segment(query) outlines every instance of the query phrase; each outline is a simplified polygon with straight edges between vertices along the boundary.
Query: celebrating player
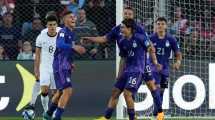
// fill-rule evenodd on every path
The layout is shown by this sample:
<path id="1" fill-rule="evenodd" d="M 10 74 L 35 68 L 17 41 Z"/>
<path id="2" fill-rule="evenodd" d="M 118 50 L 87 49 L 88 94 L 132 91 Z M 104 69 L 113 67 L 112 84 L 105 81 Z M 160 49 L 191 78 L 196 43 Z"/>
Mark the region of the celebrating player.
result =
<path id="1" fill-rule="evenodd" d="M 53 116 L 54 116 L 53 120 L 61 120 L 64 110 L 72 94 L 72 87 L 71 78 L 70 80 L 72 70 L 72 66 L 74 51 L 80 54 L 86 53 L 85 52 L 85 48 L 81 47 L 83 46 L 75 45 L 74 33 L 73 30 L 75 26 L 76 18 L 76 16 L 71 12 L 66 12 L 64 15 L 63 19 L 65 27 L 60 30 L 57 39 L 56 46 L 56 50 L 54 56 L 54 60 L 53 65 L 55 81 L 57 90 L 58 90 L 56 94 L 54 96 L 51 104 L 48 111 L 44 114 L 43 119 L 48 120 L 52 120 L 52 114 Z M 53 115 L 54 111 L 55 111 L 55 115 Z"/>
<path id="2" fill-rule="evenodd" d="M 48 17 L 47 15 L 46 21 L 47 31 L 45 32 L 41 32 L 41 34 L 39 34 L 36 40 L 36 50 L 35 57 L 34 68 L 35 76 L 37 80 L 33 88 L 32 99 L 30 103 L 25 109 L 32 109 L 34 110 L 35 103 L 41 87 L 41 100 L 44 111 L 45 113 L 48 109 L 49 98 L 48 94 L 49 88 L 53 90 L 56 89 L 53 72 L 52 66 L 54 57 L 54 53 L 56 46 L 57 31 L 56 29 L 58 25 L 58 20 L 56 16 L 54 15 L 49 15 Z"/>
<path id="3" fill-rule="evenodd" d="M 155 85 L 151 75 L 150 66 L 146 64 L 147 59 L 146 55 L 147 51 L 149 52 L 154 64 L 155 64 L 158 69 L 161 69 L 161 67 L 157 62 L 154 49 L 147 36 L 145 33 L 143 34 L 136 32 L 136 24 L 134 20 L 132 19 L 125 19 L 120 26 L 121 34 L 113 33 L 114 31 L 109 32 L 106 36 L 102 37 L 88 37 L 82 38 L 93 42 L 102 43 L 106 42 L 110 40 L 117 40 L 117 43 L 120 50 L 120 54 L 121 58 L 120 63 L 120 68 L 118 73 L 118 77 L 112 92 L 111 98 L 109 100 L 108 107 L 106 111 L 104 116 L 98 119 L 99 120 L 106 120 L 110 119 L 118 101 L 119 96 L 123 91 L 124 95 L 124 99 L 125 98 L 128 109 L 127 109 L 129 117 L 130 120 L 134 120 L 135 113 L 134 108 L 134 100 L 133 98 L 142 82 L 143 78 L 146 82 L 147 86 L 148 86 L 152 93 L 153 98 L 156 99 L 156 104 L 159 108 L 159 120 L 163 120 L 163 115 L 160 98 L 160 92 Z M 113 38 L 113 34 L 118 35 L 114 37 Z"/>
<path id="4" fill-rule="evenodd" d="M 165 18 L 161 17 L 159 17 L 156 21 L 156 31 L 150 38 L 156 50 L 156 56 L 158 60 L 158 63 L 162 65 L 163 66 L 161 71 L 158 71 L 154 65 L 152 63 L 152 70 L 153 76 L 155 79 L 156 86 L 160 88 L 161 102 L 163 102 L 163 99 L 164 89 L 168 87 L 169 68 L 169 59 L 171 52 L 171 50 L 173 50 L 176 58 L 176 62 L 173 66 L 174 69 L 178 70 L 181 64 L 182 56 L 181 52 L 180 51 L 179 46 L 177 43 L 176 39 L 171 35 L 167 33 L 166 34 L 167 25 L 167 21 Z M 158 110 L 156 104 L 154 104 L 154 108 L 153 115 L 156 116 L 157 116 Z M 154 102 L 156 102 L 155 100 Z"/>

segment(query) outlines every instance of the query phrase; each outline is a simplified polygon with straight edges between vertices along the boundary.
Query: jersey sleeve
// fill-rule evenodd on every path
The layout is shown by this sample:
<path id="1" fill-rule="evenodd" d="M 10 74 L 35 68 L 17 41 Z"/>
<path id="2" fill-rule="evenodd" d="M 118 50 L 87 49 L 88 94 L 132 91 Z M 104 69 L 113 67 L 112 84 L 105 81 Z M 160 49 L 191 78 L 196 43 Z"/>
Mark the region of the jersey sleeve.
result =
<path id="1" fill-rule="evenodd" d="M 180 48 L 178 43 L 175 37 L 172 37 L 171 40 L 170 45 L 171 43 L 171 47 L 174 52 L 175 53 L 180 52 Z"/>
<path id="2" fill-rule="evenodd" d="M 145 34 L 144 26 L 140 24 L 137 23 L 136 26 L 136 33 Z"/>
<path id="3" fill-rule="evenodd" d="M 137 39 L 139 39 L 139 41 L 140 41 L 142 46 L 146 48 L 148 48 L 150 45 L 150 39 L 148 35 L 146 34 L 148 33 L 145 33 L 141 34 L 136 34 Z"/>
<path id="4" fill-rule="evenodd" d="M 39 34 L 36 39 L 36 45 L 35 46 L 39 48 L 43 47 L 42 46 L 42 41 L 41 34 Z"/>
<path id="5" fill-rule="evenodd" d="M 122 57 L 126 57 L 126 53 L 119 44 L 118 48 L 119 46 L 119 56 Z"/>
<path id="6" fill-rule="evenodd" d="M 56 47 L 62 49 L 72 49 L 72 46 L 74 45 L 68 44 L 65 42 L 65 32 L 64 31 L 60 31 L 57 38 L 56 43 Z"/>
<path id="7" fill-rule="evenodd" d="M 116 40 L 120 31 L 120 27 L 119 29 L 120 26 L 115 26 L 117 27 L 112 28 L 112 30 L 108 33 L 105 35 L 108 41 L 111 41 Z"/>

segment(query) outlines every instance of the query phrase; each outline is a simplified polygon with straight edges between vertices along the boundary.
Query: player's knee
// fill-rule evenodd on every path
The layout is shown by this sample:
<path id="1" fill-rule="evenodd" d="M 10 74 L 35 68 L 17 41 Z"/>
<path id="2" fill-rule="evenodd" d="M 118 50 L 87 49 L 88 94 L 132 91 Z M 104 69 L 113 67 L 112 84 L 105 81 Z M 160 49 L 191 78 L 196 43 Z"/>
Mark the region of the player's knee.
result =
<path id="1" fill-rule="evenodd" d="M 112 98 L 117 99 L 118 99 L 121 93 L 121 90 L 117 89 L 113 88 L 115 89 L 112 89 L 112 96 L 111 94 Z"/>
<path id="2" fill-rule="evenodd" d="M 49 92 L 49 87 L 47 86 L 42 86 L 41 89 L 41 93 L 45 93 L 44 94 Z"/>
<path id="3" fill-rule="evenodd" d="M 71 96 L 72 94 L 72 88 L 68 87 L 70 88 L 67 88 L 63 90 L 63 94 L 68 95 L 66 96 Z"/>
<path id="4" fill-rule="evenodd" d="M 48 92 L 43 92 L 40 94 L 44 97 L 48 96 Z"/>
<path id="5" fill-rule="evenodd" d="M 133 100 L 132 96 L 132 92 L 128 90 L 124 90 L 123 94 L 124 94 L 125 99 L 132 98 Z"/>
<path id="6" fill-rule="evenodd" d="M 52 98 L 57 92 L 56 90 L 52 90 L 51 93 Z"/>
<path id="7" fill-rule="evenodd" d="M 157 87 L 152 79 L 151 81 L 149 81 L 146 83 L 148 88 L 149 88 L 150 91 L 156 90 L 157 88 Z"/>

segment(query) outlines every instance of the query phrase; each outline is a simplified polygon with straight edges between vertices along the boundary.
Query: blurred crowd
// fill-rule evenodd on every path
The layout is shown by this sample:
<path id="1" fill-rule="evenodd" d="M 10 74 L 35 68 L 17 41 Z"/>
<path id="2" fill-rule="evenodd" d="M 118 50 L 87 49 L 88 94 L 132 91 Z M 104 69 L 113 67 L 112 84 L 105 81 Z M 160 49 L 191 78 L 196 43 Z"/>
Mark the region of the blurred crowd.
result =
<path id="1" fill-rule="evenodd" d="M 45 28 L 45 19 L 46 13 L 50 11 L 54 11 L 60 19 L 65 11 L 71 11 L 77 15 L 77 19 L 76 28 L 73 30 L 76 34 L 76 40 L 79 44 L 81 37 L 90 36 L 94 36 L 103 35 L 107 33 L 115 24 L 115 0 L 0 0 L 0 60 L 33 60 L 34 58 L 35 47 L 36 37 L 39 35 L 41 30 Z M 87 51 L 85 55 L 81 56 L 75 55 L 79 59 L 115 59 L 115 45 L 114 43 L 110 45 L 106 44 L 102 45 L 94 44 L 86 44 Z M 62 25 L 62 21 L 61 19 L 59 25 Z"/>
<path id="2" fill-rule="evenodd" d="M 169 4 L 167 9 L 168 13 L 167 15 L 169 20 L 168 25 L 168 32 L 174 35 L 177 39 L 180 44 L 181 49 L 183 53 L 184 58 L 191 58 L 197 60 L 203 59 L 207 60 L 211 60 L 211 59 L 215 60 L 215 7 L 215 1 L 211 0 L 196 0 L 190 1 L 186 4 L 184 0 L 171 0 Z"/>
<path id="3" fill-rule="evenodd" d="M 114 26 L 115 26 L 116 12 L 115 0 L 0 0 L 0 60 L 30 60 L 34 59 L 34 54 L 36 37 L 45 26 L 45 16 L 48 11 L 54 11 L 60 18 L 64 12 L 69 10 L 76 14 L 78 18 L 75 30 L 78 44 L 80 41 L 81 37 L 104 35 Z M 184 57 L 190 58 L 197 57 L 195 58 L 215 59 L 215 28 L 215 4 L 214 0 L 197 0 L 189 1 L 189 4 L 185 4 L 182 0 L 169 0 L 167 11 L 169 29 L 168 32 L 174 35 L 180 44 Z M 115 49 L 115 42 L 110 44 L 104 44 L 100 45 L 96 44 L 86 44 L 87 51 L 85 55 L 81 56 L 77 55 L 75 57 L 79 59 L 115 59 L 116 54 Z M 153 6 L 153 2 L 141 1 L 140 4 L 147 4 L 147 9 L 137 7 L 137 15 L 138 21 L 143 23 L 149 34 L 153 32 L 153 12 L 153 7 L 148 8 L 149 6 Z M 124 1 L 129 4 L 129 0 Z M 132 7 L 136 7 L 136 5 Z"/>

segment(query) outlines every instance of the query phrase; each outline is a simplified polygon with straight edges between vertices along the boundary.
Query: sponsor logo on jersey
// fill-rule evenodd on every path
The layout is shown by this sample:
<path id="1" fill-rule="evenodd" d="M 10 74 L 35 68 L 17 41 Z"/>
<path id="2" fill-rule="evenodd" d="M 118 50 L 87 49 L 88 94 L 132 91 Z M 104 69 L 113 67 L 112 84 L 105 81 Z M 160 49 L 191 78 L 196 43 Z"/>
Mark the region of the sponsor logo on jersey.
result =
<path id="1" fill-rule="evenodd" d="M 60 37 L 64 37 L 64 33 L 60 33 Z"/>

